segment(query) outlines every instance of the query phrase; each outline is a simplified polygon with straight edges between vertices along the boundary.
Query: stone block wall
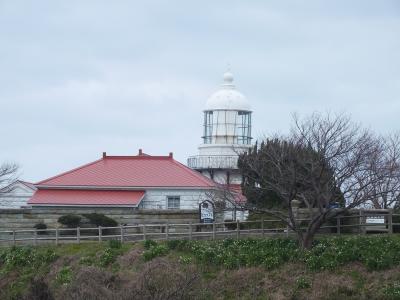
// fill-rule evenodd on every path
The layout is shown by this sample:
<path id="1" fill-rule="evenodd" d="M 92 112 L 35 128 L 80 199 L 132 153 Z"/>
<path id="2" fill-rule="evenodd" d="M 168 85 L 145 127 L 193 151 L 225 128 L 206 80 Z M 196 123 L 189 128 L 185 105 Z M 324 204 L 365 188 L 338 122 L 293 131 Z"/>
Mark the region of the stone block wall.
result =
<path id="1" fill-rule="evenodd" d="M 75 207 L 34 207 L 36 208 L 12 209 L 0 209 L 0 230 L 19 229 L 32 229 L 35 224 L 43 222 L 50 228 L 55 228 L 60 225 L 57 221 L 60 216 L 68 214 L 76 214 L 101 213 L 116 220 L 118 223 L 131 225 L 142 224 L 179 223 L 183 223 L 198 222 L 198 210 L 157 210 L 151 209 L 147 210 L 143 210 L 132 208 L 105 208 L 101 207 L 97 208 Z"/>

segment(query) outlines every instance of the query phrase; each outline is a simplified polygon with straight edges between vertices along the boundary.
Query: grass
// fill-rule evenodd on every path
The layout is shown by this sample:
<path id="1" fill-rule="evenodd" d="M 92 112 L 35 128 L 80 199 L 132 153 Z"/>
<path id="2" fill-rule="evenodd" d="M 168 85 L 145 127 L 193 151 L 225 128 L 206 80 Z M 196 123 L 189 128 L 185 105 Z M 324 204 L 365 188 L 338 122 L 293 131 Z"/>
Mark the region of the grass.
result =
<path id="1" fill-rule="evenodd" d="M 117 295 L 119 299 L 135 299 L 133 295 L 139 299 L 168 298 L 175 293 L 183 293 L 181 298 L 206 299 L 400 299 L 400 237 L 396 235 L 389 236 L 363 236 L 323 238 L 316 241 L 313 249 L 301 252 L 293 239 L 255 239 L 208 241 L 180 241 L 174 240 L 159 243 L 151 241 L 133 244 L 114 242 L 71 244 L 47 246 L 6 248 L 0 250 L 0 299 L 40 299 L 39 295 L 51 294 L 54 299 L 66 299 L 70 298 L 107 299 L 113 295 Z"/>

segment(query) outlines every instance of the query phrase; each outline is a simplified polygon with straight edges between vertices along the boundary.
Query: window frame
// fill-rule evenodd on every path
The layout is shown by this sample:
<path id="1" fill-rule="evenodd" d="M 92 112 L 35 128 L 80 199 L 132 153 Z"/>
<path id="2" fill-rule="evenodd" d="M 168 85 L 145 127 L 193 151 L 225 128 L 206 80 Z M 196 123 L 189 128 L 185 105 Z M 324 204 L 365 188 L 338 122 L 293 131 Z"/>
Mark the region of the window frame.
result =
<path id="1" fill-rule="evenodd" d="M 166 208 L 170 210 L 175 209 L 180 209 L 181 205 L 180 201 L 181 199 L 181 197 L 176 195 L 170 195 L 166 197 Z M 177 201 L 178 205 L 177 206 L 175 205 L 172 207 L 170 207 L 170 200 L 173 201 Z M 175 202 L 174 204 L 176 204 Z"/>

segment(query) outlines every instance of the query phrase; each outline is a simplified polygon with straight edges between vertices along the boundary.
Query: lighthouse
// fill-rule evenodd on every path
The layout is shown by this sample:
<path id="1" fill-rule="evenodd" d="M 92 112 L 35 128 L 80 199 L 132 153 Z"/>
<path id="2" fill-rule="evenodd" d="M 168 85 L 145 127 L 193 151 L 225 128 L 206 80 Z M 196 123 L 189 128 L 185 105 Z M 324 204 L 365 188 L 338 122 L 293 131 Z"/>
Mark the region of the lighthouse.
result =
<path id="1" fill-rule="evenodd" d="M 219 89 L 210 96 L 207 101 L 203 112 L 204 116 L 203 128 L 202 143 L 198 148 L 198 155 L 192 156 L 188 158 L 188 166 L 200 172 L 218 183 L 229 186 L 239 185 L 242 181 L 242 177 L 238 169 L 237 163 L 239 154 L 248 150 L 251 146 L 252 141 L 251 130 L 251 123 L 252 111 L 248 99 L 235 88 L 233 74 L 229 71 L 223 74 L 223 82 Z"/>

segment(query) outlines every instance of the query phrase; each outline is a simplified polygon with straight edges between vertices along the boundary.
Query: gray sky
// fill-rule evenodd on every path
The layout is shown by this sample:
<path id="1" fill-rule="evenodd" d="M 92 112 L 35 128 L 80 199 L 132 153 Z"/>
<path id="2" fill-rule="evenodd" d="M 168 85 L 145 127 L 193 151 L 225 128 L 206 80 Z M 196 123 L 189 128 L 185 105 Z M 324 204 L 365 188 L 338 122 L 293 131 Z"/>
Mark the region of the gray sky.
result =
<path id="1" fill-rule="evenodd" d="M 102 151 L 116 155 L 136 154 L 139 148 L 150 154 L 165 155 L 172 150 L 178 160 L 185 163 L 187 156 L 196 154 L 202 131 L 202 110 L 207 98 L 220 85 L 222 75 L 229 62 L 239 90 L 249 98 L 253 108 L 253 137 L 288 130 L 292 112 L 306 114 L 315 111 L 347 112 L 366 126 L 383 133 L 400 129 L 400 1 L 345 0 L 341 1 L 210 1 L 36 1 L 0 0 L 0 161 L 15 161 L 21 165 L 21 178 L 35 182 L 99 158 Z"/>

